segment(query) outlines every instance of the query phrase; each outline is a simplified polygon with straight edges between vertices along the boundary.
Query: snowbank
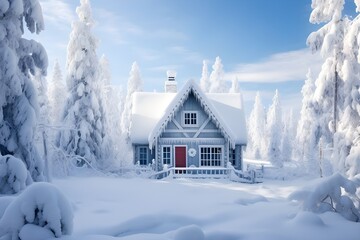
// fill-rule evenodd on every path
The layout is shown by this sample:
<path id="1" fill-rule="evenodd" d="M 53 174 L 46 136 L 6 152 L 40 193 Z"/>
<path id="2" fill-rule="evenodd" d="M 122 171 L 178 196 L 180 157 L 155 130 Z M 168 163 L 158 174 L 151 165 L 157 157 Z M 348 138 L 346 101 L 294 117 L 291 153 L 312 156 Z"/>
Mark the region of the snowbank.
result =
<path id="1" fill-rule="evenodd" d="M 0 239 L 6 238 L 17 239 L 20 237 L 22 240 L 27 239 L 35 239 L 39 240 L 49 238 L 50 234 L 53 237 L 60 237 L 66 234 L 71 234 L 73 226 L 73 214 L 71 206 L 69 202 L 61 192 L 57 188 L 50 184 L 46 183 L 35 183 L 30 186 L 20 195 L 9 204 L 0 220 Z M 41 230 L 40 228 L 45 228 Z"/>
<path id="2" fill-rule="evenodd" d="M 289 199 L 293 200 L 297 200 L 302 202 L 302 206 L 303 210 L 307 211 L 311 211 L 317 213 L 323 213 L 329 211 L 340 213 L 344 217 L 351 221 L 360 222 L 360 217 L 359 200 L 356 195 L 357 186 L 355 182 L 345 178 L 341 175 L 337 173 L 330 177 L 326 178 L 315 186 L 312 190 L 302 190 L 296 191 L 289 196 Z"/>
<path id="3" fill-rule="evenodd" d="M 25 165 L 21 160 L 10 155 L 2 156 L 0 154 L 0 194 L 12 194 L 17 193 L 22 190 L 26 188 L 26 181 L 28 176 L 28 172 Z"/>

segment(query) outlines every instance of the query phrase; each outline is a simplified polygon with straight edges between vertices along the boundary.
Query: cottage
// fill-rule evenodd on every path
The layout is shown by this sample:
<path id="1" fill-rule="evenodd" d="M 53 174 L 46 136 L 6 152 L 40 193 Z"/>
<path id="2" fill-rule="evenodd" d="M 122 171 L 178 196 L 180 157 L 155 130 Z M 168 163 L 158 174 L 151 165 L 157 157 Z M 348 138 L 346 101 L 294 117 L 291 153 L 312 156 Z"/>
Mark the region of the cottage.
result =
<path id="1" fill-rule="evenodd" d="M 226 167 L 228 161 L 238 170 L 242 170 L 242 151 L 247 142 L 247 136 L 243 105 L 241 94 L 237 93 L 204 93 L 196 83 L 192 80 L 187 81 L 184 87 L 178 93 L 174 73 L 168 73 L 168 79 L 165 83 L 165 92 L 161 93 L 155 92 L 138 92 L 134 94 L 130 135 L 133 148 L 135 162 L 145 166 L 154 161 L 158 171 L 162 170 L 164 165 L 180 168 L 189 167 L 207 168 Z"/>

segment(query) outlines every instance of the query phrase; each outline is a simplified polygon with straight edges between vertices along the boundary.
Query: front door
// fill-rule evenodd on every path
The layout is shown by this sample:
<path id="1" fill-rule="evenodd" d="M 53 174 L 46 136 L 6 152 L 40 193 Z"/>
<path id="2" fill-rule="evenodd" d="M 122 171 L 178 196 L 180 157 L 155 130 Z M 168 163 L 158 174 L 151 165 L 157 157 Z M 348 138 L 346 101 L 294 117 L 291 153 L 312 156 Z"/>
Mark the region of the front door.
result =
<path id="1" fill-rule="evenodd" d="M 186 147 L 184 146 L 175 146 L 175 167 L 186 167 Z"/>

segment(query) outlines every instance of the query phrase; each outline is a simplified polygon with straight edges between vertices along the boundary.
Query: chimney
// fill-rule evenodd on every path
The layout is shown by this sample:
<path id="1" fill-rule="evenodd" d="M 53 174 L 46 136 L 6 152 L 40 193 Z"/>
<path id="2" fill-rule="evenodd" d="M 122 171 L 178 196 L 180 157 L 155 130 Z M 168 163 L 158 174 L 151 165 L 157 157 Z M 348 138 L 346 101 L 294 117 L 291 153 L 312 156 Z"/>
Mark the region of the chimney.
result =
<path id="1" fill-rule="evenodd" d="M 175 79 L 176 77 L 176 72 L 174 71 L 168 70 L 167 73 L 167 81 L 165 81 L 165 92 L 168 93 L 176 93 L 177 91 L 177 83 Z"/>

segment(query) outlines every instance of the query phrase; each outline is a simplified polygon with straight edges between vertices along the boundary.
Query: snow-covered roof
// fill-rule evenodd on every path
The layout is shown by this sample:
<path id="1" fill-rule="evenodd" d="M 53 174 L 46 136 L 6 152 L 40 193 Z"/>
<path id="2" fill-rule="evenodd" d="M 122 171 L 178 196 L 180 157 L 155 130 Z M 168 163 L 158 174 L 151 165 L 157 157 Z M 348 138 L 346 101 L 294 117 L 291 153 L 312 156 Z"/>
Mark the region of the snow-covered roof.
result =
<path id="1" fill-rule="evenodd" d="M 139 92 L 134 94 L 133 101 L 131 135 L 131 139 L 132 143 L 141 144 L 149 144 L 151 149 L 156 140 L 164 130 L 168 122 L 171 121 L 177 111 L 183 104 L 191 92 L 192 92 L 202 106 L 205 111 L 213 120 L 226 138 L 228 138 L 233 147 L 236 144 L 247 144 L 247 135 L 245 119 L 242 100 L 240 93 L 218 93 L 204 94 L 200 88 L 193 80 L 189 80 L 181 90 L 177 93 L 153 93 Z"/>

